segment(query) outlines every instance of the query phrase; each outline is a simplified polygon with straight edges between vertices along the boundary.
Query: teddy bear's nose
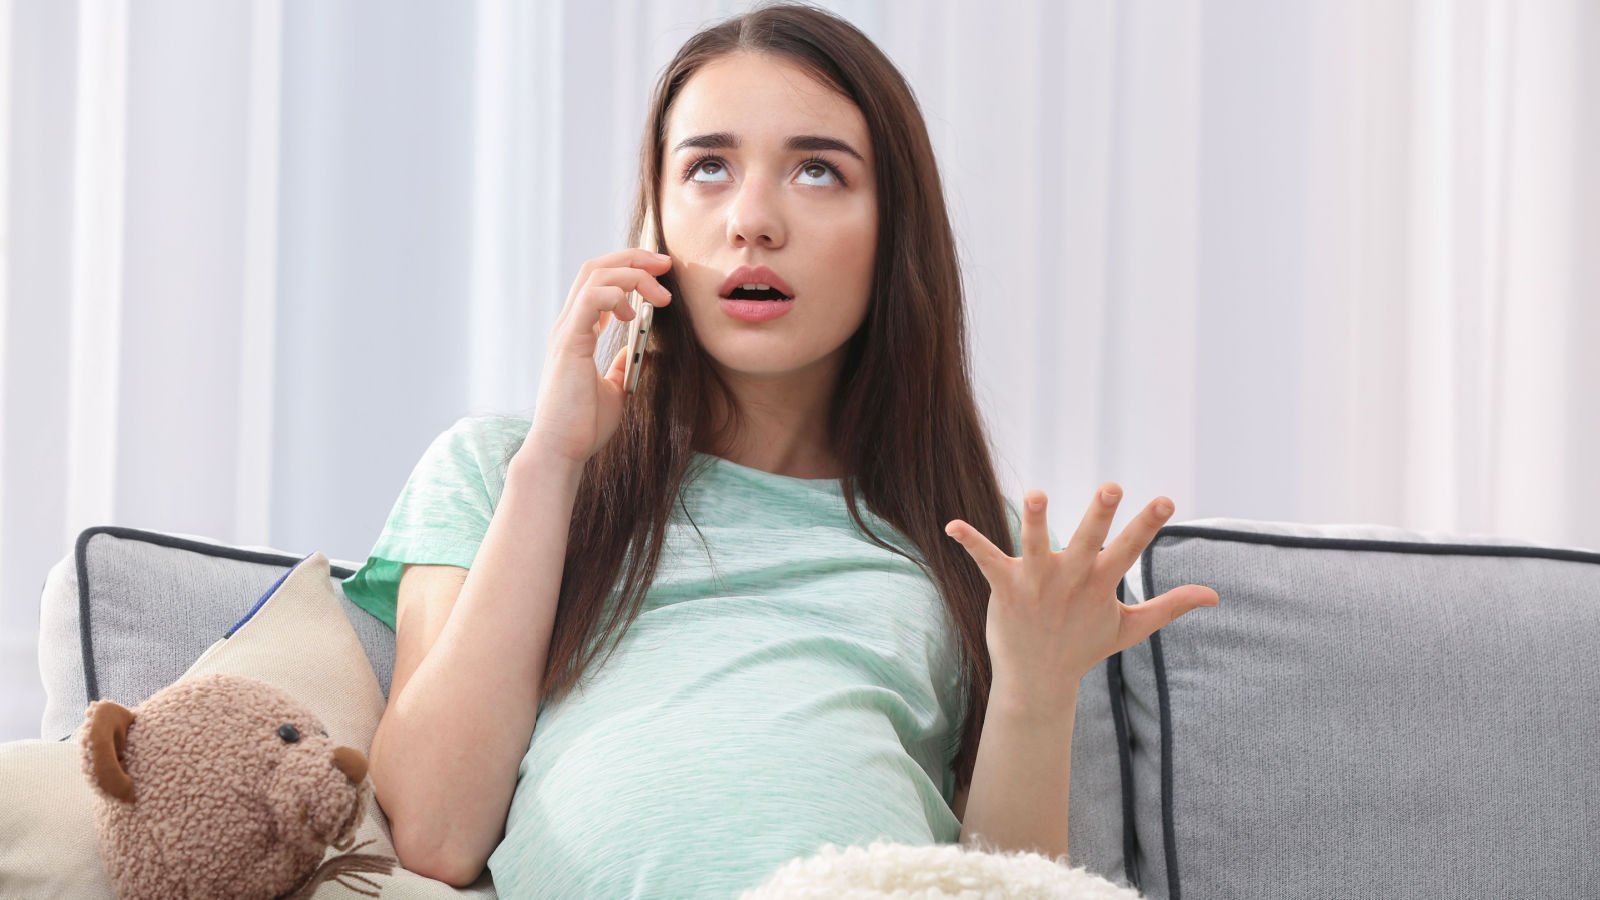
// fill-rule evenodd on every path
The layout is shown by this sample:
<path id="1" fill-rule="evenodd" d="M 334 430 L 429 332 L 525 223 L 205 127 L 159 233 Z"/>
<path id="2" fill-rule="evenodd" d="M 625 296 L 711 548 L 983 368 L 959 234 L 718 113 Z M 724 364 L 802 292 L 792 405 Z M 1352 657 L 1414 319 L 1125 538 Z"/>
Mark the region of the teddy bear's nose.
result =
<path id="1" fill-rule="evenodd" d="M 363 755 L 358 751 L 349 747 L 339 746 L 333 752 L 335 766 L 343 773 L 352 784 L 360 784 L 367 771 L 367 763 Z"/>

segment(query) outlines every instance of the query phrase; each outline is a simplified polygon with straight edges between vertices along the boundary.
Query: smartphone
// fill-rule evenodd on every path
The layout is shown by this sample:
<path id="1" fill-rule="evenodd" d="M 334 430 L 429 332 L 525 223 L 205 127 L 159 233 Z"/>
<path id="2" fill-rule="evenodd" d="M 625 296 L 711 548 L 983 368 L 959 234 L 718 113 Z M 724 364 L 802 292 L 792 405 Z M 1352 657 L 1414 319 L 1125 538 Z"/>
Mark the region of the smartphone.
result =
<path id="1" fill-rule="evenodd" d="M 643 362 L 655 307 L 636 291 L 631 291 L 627 299 L 636 315 L 630 322 L 624 371 L 624 382 L 626 393 L 635 393 Z M 653 209 L 646 207 L 639 241 L 642 248 L 652 252 L 660 252 L 655 240 L 655 226 L 653 220 Z"/>

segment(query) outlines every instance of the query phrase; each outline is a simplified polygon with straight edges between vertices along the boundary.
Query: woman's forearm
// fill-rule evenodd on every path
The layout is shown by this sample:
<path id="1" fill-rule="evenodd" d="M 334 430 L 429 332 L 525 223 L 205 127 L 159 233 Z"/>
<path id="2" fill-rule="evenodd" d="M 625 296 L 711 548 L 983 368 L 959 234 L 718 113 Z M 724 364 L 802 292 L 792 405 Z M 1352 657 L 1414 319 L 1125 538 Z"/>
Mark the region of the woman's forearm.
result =
<path id="1" fill-rule="evenodd" d="M 1077 701 L 1076 686 L 1068 696 L 1055 698 L 1048 709 L 1021 700 L 1008 686 L 996 682 L 991 691 L 963 819 L 961 842 L 965 845 L 1009 852 L 1029 850 L 1066 862 L 1068 849 L 1068 813 L 1071 764 L 1071 747 Z"/>
<path id="2" fill-rule="evenodd" d="M 387 708 L 371 747 L 373 780 L 392 829 L 397 850 L 406 866 L 452 883 L 467 883 L 477 876 L 502 835 L 519 768 L 534 729 L 542 676 L 550 644 L 580 468 L 554 457 L 543 458 L 524 448 L 512 463 L 502 495 L 478 551 L 437 638 Z"/>

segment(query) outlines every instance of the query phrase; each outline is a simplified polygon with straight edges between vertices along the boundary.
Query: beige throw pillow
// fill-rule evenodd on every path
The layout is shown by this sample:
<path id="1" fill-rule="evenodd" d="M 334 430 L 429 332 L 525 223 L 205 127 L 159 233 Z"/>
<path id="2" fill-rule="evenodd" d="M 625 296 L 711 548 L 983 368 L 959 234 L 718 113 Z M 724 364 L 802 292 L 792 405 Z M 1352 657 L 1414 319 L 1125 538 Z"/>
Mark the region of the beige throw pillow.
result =
<path id="1" fill-rule="evenodd" d="M 63 741 L 23 740 L 0 744 L 0 897 L 33 900 L 96 900 L 115 896 L 101 864 L 94 813 L 94 793 L 82 773 L 76 736 Z"/>

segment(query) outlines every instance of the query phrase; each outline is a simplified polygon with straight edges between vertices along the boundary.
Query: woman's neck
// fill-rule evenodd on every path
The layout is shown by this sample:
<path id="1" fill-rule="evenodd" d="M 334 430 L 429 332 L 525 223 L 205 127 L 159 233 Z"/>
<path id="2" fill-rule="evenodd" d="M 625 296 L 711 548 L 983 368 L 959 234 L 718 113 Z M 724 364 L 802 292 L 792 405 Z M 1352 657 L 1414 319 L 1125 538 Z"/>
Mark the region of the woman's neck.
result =
<path id="1" fill-rule="evenodd" d="M 815 380 L 807 387 L 793 383 L 763 382 L 752 383 L 736 378 L 729 379 L 742 410 L 742 430 L 720 446 L 704 451 L 747 467 L 785 476 L 812 479 L 845 477 L 831 444 L 827 425 L 833 385 Z"/>

